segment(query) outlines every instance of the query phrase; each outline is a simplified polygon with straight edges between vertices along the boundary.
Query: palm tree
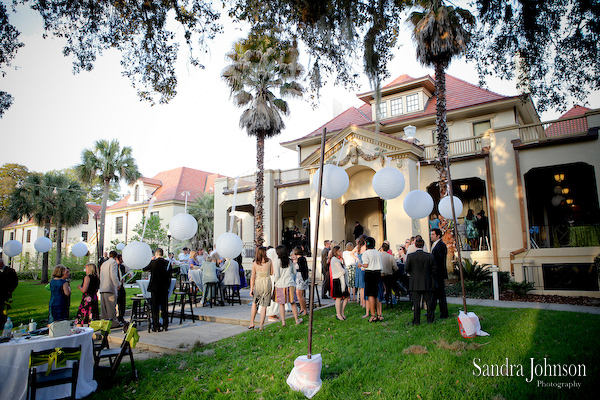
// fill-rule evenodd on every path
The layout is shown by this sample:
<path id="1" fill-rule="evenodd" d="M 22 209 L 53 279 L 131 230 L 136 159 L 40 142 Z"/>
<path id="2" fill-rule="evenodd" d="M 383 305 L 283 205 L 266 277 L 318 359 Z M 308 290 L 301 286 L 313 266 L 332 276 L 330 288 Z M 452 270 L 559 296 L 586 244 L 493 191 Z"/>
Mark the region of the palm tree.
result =
<path id="1" fill-rule="evenodd" d="M 118 140 L 114 139 L 110 143 L 106 140 L 100 140 L 96 141 L 93 150 L 88 149 L 84 149 L 81 157 L 82 163 L 77 167 L 80 178 L 83 182 L 92 183 L 98 179 L 102 182 L 104 186 L 101 206 L 100 227 L 98 249 L 98 257 L 102 256 L 104 249 L 105 221 L 107 204 L 111 182 L 119 182 L 122 178 L 129 184 L 133 184 L 140 176 L 138 168 L 132 155 L 132 149 L 127 146 L 121 149 Z"/>
<path id="2" fill-rule="evenodd" d="M 211 246 L 213 242 L 214 211 L 214 193 L 207 193 L 202 196 L 197 197 L 195 203 L 190 204 L 189 211 L 192 216 L 198 221 L 198 230 L 195 237 L 198 245 L 203 248 L 207 248 Z"/>
<path id="3" fill-rule="evenodd" d="M 56 264 L 61 263 L 62 257 L 62 230 L 63 226 L 68 229 L 81 223 L 88 212 L 87 207 L 85 203 L 84 192 L 78 182 L 71 180 L 62 174 L 57 176 L 58 180 L 57 191 L 58 202 L 55 212 L 55 217 L 58 235 L 57 240 Z M 68 239 L 68 234 L 64 236 Z"/>
<path id="4" fill-rule="evenodd" d="M 425 66 L 434 67 L 435 73 L 436 121 L 438 146 L 437 151 L 438 158 L 435 165 L 439 175 L 439 182 L 440 198 L 446 195 L 447 177 L 445 162 L 448 151 L 448 140 L 446 120 L 446 98 L 445 71 L 453 57 L 460 55 L 465 51 L 470 41 L 471 35 L 468 28 L 473 26 L 475 22 L 474 18 L 469 11 L 461 8 L 444 5 L 443 0 L 417 0 L 416 5 L 421 7 L 425 11 L 411 13 L 410 20 L 414 27 L 413 32 L 413 38 L 416 44 L 417 59 Z"/>
<path id="5" fill-rule="evenodd" d="M 40 225 L 44 224 L 44 236 L 48 237 L 50 232 L 50 226 L 59 202 L 59 197 L 58 192 L 54 194 L 54 189 L 60 182 L 56 175 L 47 172 L 45 175 L 37 174 L 30 175 L 25 179 L 24 184 L 14 189 L 11 195 L 10 204 L 8 210 L 10 216 L 12 220 L 17 220 L 23 217 L 29 218 L 33 217 L 36 223 Z M 43 254 L 41 283 L 48 283 L 48 252 Z"/>
<path id="6" fill-rule="evenodd" d="M 253 32 L 248 38 L 238 41 L 231 52 L 226 56 L 232 61 L 222 72 L 222 77 L 229 87 L 236 106 L 246 108 L 240 118 L 240 128 L 245 128 L 249 136 L 257 137 L 257 167 L 255 197 L 255 246 L 261 246 L 264 241 L 263 217 L 264 189 L 264 140 L 277 135 L 286 127 L 280 114 L 289 115 L 288 103 L 274 94 L 273 90 L 279 88 L 280 96 L 301 97 L 304 89 L 295 80 L 303 74 L 304 68 L 298 62 L 297 44 L 279 40 L 275 35 Z"/>

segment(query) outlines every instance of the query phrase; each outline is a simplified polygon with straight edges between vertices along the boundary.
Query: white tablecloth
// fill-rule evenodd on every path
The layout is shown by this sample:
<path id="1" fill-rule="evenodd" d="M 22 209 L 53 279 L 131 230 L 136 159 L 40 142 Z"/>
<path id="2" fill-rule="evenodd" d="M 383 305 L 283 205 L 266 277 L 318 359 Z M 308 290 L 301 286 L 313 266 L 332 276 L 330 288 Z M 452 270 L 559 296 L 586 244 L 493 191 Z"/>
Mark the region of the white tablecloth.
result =
<path id="1" fill-rule="evenodd" d="M 137 280 L 136 282 L 140 288 L 144 297 L 144 298 L 149 299 L 151 298 L 151 292 L 148 291 L 149 280 Z M 172 278 L 169 290 L 169 294 L 168 298 L 170 298 L 174 290 L 176 282 L 176 279 Z"/>
<path id="2" fill-rule="evenodd" d="M 56 338 L 42 337 L 31 339 L 12 340 L 6 343 L 0 344 L 0 399 L 25 400 L 27 396 L 28 367 L 31 350 L 38 351 L 56 348 L 81 346 L 81 355 L 76 393 L 76 398 L 80 399 L 89 395 L 97 389 L 97 383 L 93 378 L 93 369 L 94 365 L 92 337 L 94 331 L 90 328 L 84 328 L 84 332 Z M 54 399 L 70 396 L 70 384 L 38 389 L 36 393 L 36 399 Z M 39 372 L 46 371 L 46 365 L 36 367 Z"/>
<path id="3" fill-rule="evenodd" d="M 196 269 L 194 270 L 190 270 L 188 276 L 189 274 L 189 277 L 201 290 L 202 288 L 201 272 L 200 269 Z"/>

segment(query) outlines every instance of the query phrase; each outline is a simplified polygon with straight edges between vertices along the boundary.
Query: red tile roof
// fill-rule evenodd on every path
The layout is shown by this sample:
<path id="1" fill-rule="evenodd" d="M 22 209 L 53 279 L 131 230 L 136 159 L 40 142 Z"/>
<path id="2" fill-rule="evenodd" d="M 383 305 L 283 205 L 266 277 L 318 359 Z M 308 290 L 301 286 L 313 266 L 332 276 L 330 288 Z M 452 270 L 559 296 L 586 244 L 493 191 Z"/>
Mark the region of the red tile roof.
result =
<path id="1" fill-rule="evenodd" d="M 94 217 L 95 217 L 99 218 L 101 209 L 101 205 L 100 205 L 93 203 L 86 203 L 86 205 L 93 213 L 94 211 Z"/>
<path id="2" fill-rule="evenodd" d="M 210 193 L 214 191 L 214 182 L 216 178 L 224 177 L 224 175 L 217 174 L 185 167 L 180 167 L 170 170 L 161 172 L 153 178 L 142 178 L 144 182 L 160 182 L 163 184 L 152 193 L 156 197 L 156 201 L 185 200 L 185 195 L 181 195 L 185 191 L 189 192 L 188 201 L 192 201 L 201 194 L 206 193 Z M 110 207 L 111 210 L 123 208 L 128 206 L 129 195 Z"/>
<path id="3" fill-rule="evenodd" d="M 162 184 L 162 182 L 158 179 L 149 178 L 145 177 L 141 177 L 140 179 L 143 183 L 147 183 L 153 185 L 161 186 Z"/>
<path id="4" fill-rule="evenodd" d="M 517 97 L 515 96 L 504 96 L 482 88 L 450 75 L 446 73 L 446 107 L 447 111 L 452 111 L 467 107 Z M 282 143 L 283 144 L 306 138 L 313 137 L 322 133 L 323 126 L 326 127 L 328 132 L 338 131 L 352 124 L 359 125 L 367 125 L 372 123 L 371 114 L 371 105 L 365 104 L 358 109 L 352 107 L 305 136 L 291 141 Z M 436 101 L 436 96 L 432 96 L 428 101 L 425 108 L 422 112 L 413 113 L 383 120 L 383 124 L 389 124 L 412 120 L 412 119 L 435 115 Z M 415 79 L 405 74 L 397 78 L 383 88 L 407 83 L 418 80 L 423 79 L 423 77 Z"/>
<path id="5" fill-rule="evenodd" d="M 19 223 L 19 221 L 14 221 L 7 225 L 2 228 L 4 229 L 12 227 L 15 227 L 19 225 L 30 224 L 30 223 L 34 223 L 34 219 L 32 216 L 28 221 L 23 223 Z"/>
<path id="6" fill-rule="evenodd" d="M 587 118 L 577 118 L 566 121 L 553 123 L 544 130 L 547 137 L 553 137 L 587 132 L 589 127 L 588 126 Z M 571 117 L 582 117 L 591 109 L 578 105 L 576 105 L 558 119 L 563 119 Z"/>
<path id="7" fill-rule="evenodd" d="M 409 82 L 414 80 L 415 79 L 406 74 L 403 74 L 397 78 L 393 81 L 383 87 L 382 89 L 385 89 L 391 87 Z"/>

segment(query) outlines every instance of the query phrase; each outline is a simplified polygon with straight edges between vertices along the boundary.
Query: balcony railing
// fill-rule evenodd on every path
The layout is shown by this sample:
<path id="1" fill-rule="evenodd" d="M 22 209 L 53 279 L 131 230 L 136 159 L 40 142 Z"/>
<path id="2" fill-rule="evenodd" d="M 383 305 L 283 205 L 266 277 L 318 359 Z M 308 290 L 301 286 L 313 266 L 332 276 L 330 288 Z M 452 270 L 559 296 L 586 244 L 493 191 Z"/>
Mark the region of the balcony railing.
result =
<path id="1" fill-rule="evenodd" d="M 587 134 L 589 129 L 587 116 L 577 116 L 568 118 L 535 124 L 526 125 L 519 128 L 519 136 L 522 144 L 527 144 L 565 138 L 568 137 L 578 136 Z"/>
<path id="2" fill-rule="evenodd" d="M 302 168 L 294 168 L 296 169 L 274 171 L 275 184 L 282 185 L 282 184 L 301 183 L 309 181 L 310 177 L 310 173 Z M 254 174 L 252 175 L 243 176 L 239 178 L 238 189 L 249 188 L 255 187 L 256 177 Z M 228 178 L 226 190 L 233 190 L 235 182 L 235 178 Z"/>
<path id="3" fill-rule="evenodd" d="M 450 157 L 454 157 L 475 154 L 481 152 L 482 146 L 482 136 L 473 137 L 448 141 L 448 151 Z M 437 144 L 424 145 L 425 152 L 424 156 L 426 160 L 434 160 L 437 156 Z"/>

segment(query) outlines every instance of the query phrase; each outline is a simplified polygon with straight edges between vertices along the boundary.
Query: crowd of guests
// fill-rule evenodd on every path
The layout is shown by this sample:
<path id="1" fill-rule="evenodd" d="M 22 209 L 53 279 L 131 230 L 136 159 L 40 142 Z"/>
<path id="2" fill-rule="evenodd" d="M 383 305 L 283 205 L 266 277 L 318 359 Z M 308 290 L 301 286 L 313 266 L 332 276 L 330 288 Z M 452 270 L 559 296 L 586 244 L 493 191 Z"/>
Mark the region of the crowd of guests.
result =
<path id="1" fill-rule="evenodd" d="M 334 298 L 336 318 L 341 321 L 346 320 L 345 310 L 349 301 L 357 301 L 365 310 L 364 318 L 371 322 L 383 321 L 382 305 L 384 301 L 392 301 L 392 294 L 400 289 L 397 287 L 399 274 L 406 274 L 408 291 L 412 299 L 414 312 L 412 323 L 416 325 L 420 324 L 421 307 L 427 308 L 427 322 L 433 322 L 435 309 L 439 304 L 439 318 L 449 318 L 445 290 L 445 281 L 448 277 L 446 266 L 447 248 L 441 239 L 442 233 L 438 227 L 430 231 L 431 253 L 427 252 L 424 239 L 419 235 L 407 239 L 404 246 L 400 246 L 397 257 L 393 254 L 389 242 L 385 241 L 376 249 L 375 239 L 364 234 L 358 236 L 355 243 L 347 243 L 344 250 L 335 242 L 325 239 L 321 257 L 321 270 L 323 278 L 322 299 Z M 306 315 L 307 307 L 304 292 L 309 288 L 308 267 L 301 246 L 295 247 L 290 254 L 283 244 L 275 248 L 258 247 L 253 265 L 250 282 L 251 294 L 254 303 L 251 312 L 249 329 L 254 329 L 256 313 L 260 313 L 260 330 L 264 325 L 269 309 L 275 302 L 279 309 L 282 325 L 286 326 L 284 306 L 289 306 L 297 325 L 303 321 L 298 315 Z"/>

